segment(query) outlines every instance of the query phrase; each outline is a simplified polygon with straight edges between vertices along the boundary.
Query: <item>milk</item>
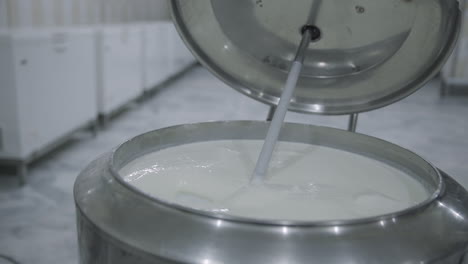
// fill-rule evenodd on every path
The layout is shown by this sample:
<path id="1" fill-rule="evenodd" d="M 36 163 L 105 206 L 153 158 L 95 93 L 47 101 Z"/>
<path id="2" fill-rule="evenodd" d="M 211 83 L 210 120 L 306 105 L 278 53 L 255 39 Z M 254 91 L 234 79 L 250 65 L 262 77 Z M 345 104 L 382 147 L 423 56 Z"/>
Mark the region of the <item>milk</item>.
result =
<path id="1" fill-rule="evenodd" d="M 125 181 L 151 196 L 167 202 L 199 210 L 240 217 L 267 220 L 304 221 L 347 220 L 377 216 L 396 212 L 418 204 L 429 198 L 430 194 L 419 182 L 404 172 L 381 162 L 359 155 L 326 147 L 297 143 L 280 142 L 276 147 L 268 173 L 263 184 L 250 185 L 250 179 L 263 141 L 245 140 L 226 140 L 195 143 L 168 148 L 140 157 L 119 170 Z"/>

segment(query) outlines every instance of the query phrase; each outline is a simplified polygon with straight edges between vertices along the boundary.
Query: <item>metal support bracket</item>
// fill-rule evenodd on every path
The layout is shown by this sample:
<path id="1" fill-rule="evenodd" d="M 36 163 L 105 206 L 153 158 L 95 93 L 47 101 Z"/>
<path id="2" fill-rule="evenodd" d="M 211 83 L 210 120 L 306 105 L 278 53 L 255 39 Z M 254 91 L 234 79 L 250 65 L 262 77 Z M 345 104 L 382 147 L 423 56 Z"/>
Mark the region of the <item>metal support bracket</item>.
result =
<path id="1" fill-rule="evenodd" d="M 357 128 L 359 114 L 355 113 L 356 114 L 351 114 L 349 118 L 348 129 L 348 131 L 352 132 L 356 132 Z"/>

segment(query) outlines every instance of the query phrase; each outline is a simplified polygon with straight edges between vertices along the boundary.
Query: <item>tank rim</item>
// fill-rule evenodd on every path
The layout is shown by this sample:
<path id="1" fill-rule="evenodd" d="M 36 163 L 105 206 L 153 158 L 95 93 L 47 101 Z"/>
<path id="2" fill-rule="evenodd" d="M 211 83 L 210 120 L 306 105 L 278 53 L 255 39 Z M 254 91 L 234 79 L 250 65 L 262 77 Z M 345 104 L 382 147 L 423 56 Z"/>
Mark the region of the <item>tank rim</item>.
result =
<path id="1" fill-rule="evenodd" d="M 389 221 L 394 221 L 404 216 L 418 213 L 431 205 L 444 195 L 446 186 L 440 171 L 430 162 L 411 151 L 397 145 L 381 139 L 367 135 L 342 131 L 339 129 L 327 127 L 321 127 L 313 125 L 293 123 L 286 123 L 283 125 L 298 125 L 324 129 L 338 130 L 344 132 L 354 134 L 376 140 L 387 145 L 401 149 L 425 162 L 436 173 L 437 181 L 437 186 L 435 190 L 427 199 L 420 203 L 402 210 L 387 214 L 364 218 L 345 220 L 331 220 L 309 221 L 275 220 L 251 218 L 228 215 L 199 210 L 161 199 L 147 194 L 136 187 L 125 181 L 116 168 L 115 161 L 115 156 L 118 150 L 127 144 L 140 137 L 158 132 L 163 132 L 170 129 L 179 129 L 196 125 L 216 125 L 241 123 L 269 123 L 266 121 L 220 121 L 186 124 L 171 126 L 147 132 L 134 137 L 121 144 L 112 151 L 109 159 L 108 168 L 111 175 L 119 184 L 139 197 L 162 206 L 187 214 L 201 218 L 234 222 L 246 224 L 252 224 L 266 226 L 307 227 L 325 227 L 346 226 L 359 225 Z"/>

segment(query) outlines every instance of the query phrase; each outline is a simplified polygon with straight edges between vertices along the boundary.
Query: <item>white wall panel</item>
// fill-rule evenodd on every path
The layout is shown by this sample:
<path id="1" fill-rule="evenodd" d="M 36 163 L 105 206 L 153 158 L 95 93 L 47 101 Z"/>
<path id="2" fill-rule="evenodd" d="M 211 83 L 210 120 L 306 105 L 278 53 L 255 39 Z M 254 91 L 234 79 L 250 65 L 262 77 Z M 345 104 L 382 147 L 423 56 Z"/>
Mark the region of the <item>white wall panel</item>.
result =
<path id="1" fill-rule="evenodd" d="M 135 17 L 134 22 L 137 22 L 146 21 L 146 19 L 148 11 L 152 11 L 145 5 L 147 4 L 146 0 L 133 0 L 135 9 Z"/>
<path id="2" fill-rule="evenodd" d="M 81 7 L 82 1 L 80 0 L 69 0 L 70 2 L 70 14 L 71 12 L 70 20 L 70 24 L 73 25 L 82 25 L 83 23 L 83 21 L 81 19 Z"/>
<path id="3" fill-rule="evenodd" d="M 92 24 L 87 18 L 87 4 L 86 0 L 78 0 L 80 1 L 75 1 L 74 13 L 75 19 L 79 24 L 84 25 Z M 76 8 L 76 12 L 75 10 Z"/>
<path id="4" fill-rule="evenodd" d="M 32 24 L 32 9 L 31 2 L 28 0 L 8 0 L 8 10 L 10 21 L 10 26 L 13 28 L 20 28 L 24 27 L 29 26 Z"/>
<path id="5" fill-rule="evenodd" d="M 97 0 L 81 0 L 84 1 L 83 7 L 84 11 L 85 24 L 91 25 L 98 24 L 102 23 L 102 13 L 101 8 L 102 4 L 101 1 Z"/>
<path id="6" fill-rule="evenodd" d="M 9 19 L 8 18 L 8 9 L 7 0 L 0 0 L 0 30 L 8 28 Z"/>
<path id="7" fill-rule="evenodd" d="M 169 8 L 169 1 L 163 0 L 148 0 L 150 5 L 150 9 L 152 10 L 152 16 L 151 20 L 161 21 L 171 21 L 171 18 Z"/>
<path id="8" fill-rule="evenodd" d="M 169 26 L 173 26 L 168 22 L 155 22 L 145 26 L 144 37 L 144 79 L 145 89 L 149 90 L 160 84 L 169 78 L 173 74 L 172 69 L 171 54 L 170 49 L 171 51 L 170 42 L 168 41 L 169 29 L 168 31 Z"/>
<path id="9" fill-rule="evenodd" d="M 137 20 L 137 15 L 138 11 L 137 10 L 137 6 L 130 0 L 128 1 L 128 5 L 126 5 L 126 7 L 128 11 L 128 21 L 126 22 L 133 22 Z"/>
<path id="10" fill-rule="evenodd" d="M 116 5 L 115 14 L 114 19 L 115 23 L 119 24 L 131 22 L 129 20 L 127 9 L 132 7 L 133 5 L 132 1 L 128 0 L 118 0 L 118 5 Z"/>
<path id="11" fill-rule="evenodd" d="M 110 24 L 114 23 L 114 17 L 115 1 L 103 0 L 102 0 L 100 8 L 101 8 L 102 22 L 104 24 Z"/>
<path id="12" fill-rule="evenodd" d="M 134 6 L 131 1 L 126 1 L 122 11 L 122 21 L 125 23 L 130 23 L 132 18 L 134 15 Z"/>
<path id="13" fill-rule="evenodd" d="M 188 49 L 178 33 L 175 27 L 172 23 L 169 23 L 169 35 L 168 40 L 170 43 L 170 48 L 172 67 L 172 72 L 176 73 L 187 67 L 195 61 L 195 59 L 191 53 Z"/>
<path id="14" fill-rule="evenodd" d="M 53 10 L 54 26 L 60 27 L 65 25 L 65 15 L 64 10 L 65 10 L 64 6 L 65 6 L 64 0 L 53 0 Z"/>
<path id="15" fill-rule="evenodd" d="M 111 113 L 135 98 L 142 94 L 144 90 L 143 86 L 142 37 L 142 31 L 141 27 L 131 26 L 102 26 L 98 35 L 98 96 L 98 108 L 100 114 L 107 115 Z"/>
<path id="16" fill-rule="evenodd" d="M 35 0 L 31 1 L 32 8 L 31 19 L 31 24 L 27 26 L 29 27 L 36 27 L 43 26 L 45 20 L 44 19 L 44 11 L 43 0 Z"/>
<path id="17" fill-rule="evenodd" d="M 79 10 L 79 8 L 75 8 L 76 5 L 79 4 L 79 0 L 60 0 L 63 4 L 62 8 L 63 18 L 63 26 L 67 26 L 80 25 L 79 21 L 74 21 L 74 18 L 77 11 L 74 10 Z"/>
<path id="18" fill-rule="evenodd" d="M 141 20 L 144 21 L 151 21 L 151 14 L 155 11 L 150 8 L 150 2 L 147 0 L 141 0 L 142 16 Z"/>
<path id="19" fill-rule="evenodd" d="M 55 13 L 54 2 L 56 0 L 42 0 L 42 7 L 43 19 L 43 23 L 41 26 L 46 28 L 50 28 L 55 26 L 55 18 L 54 11 Z"/>
<path id="20" fill-rule="evenodd" d="M 159 21 L 169 20 L 168 0 L 0 0 L 0 28 L 10 24 L 12 28 L 22 28 L 41 27 L 45 28 L 70 26 L 77 25 L 87 25 L 100 23 L 109 24 L 138 23 L 140 22 Z"/>

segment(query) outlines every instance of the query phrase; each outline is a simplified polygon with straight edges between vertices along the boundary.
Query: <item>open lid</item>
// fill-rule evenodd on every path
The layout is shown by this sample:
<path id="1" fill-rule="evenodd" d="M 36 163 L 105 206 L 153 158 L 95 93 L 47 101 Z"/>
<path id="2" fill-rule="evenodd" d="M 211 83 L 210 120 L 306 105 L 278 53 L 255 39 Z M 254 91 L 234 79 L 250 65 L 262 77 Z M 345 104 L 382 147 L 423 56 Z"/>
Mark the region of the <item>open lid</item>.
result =
<path id="1" fill-rule="evenodd" d="M 345 114 L 363 112 L 386 106 L 404 98 L 417 90 L 438 72 L 454 47 L 460 26 L 461 16 L 458 0 L 265 0 L 172 0 L 172 13 L 180 34 L 199 61 L 213 73 L 235 89 L 259 101 L 273 105 L 278 103 L 292 61 L 301 39 L 300 29 L 306 24 L 317 26 L 321 32 L 321 38 L 309 46 L 303 71 L 290 106 L 291 111 L 322 114 Z"/>

